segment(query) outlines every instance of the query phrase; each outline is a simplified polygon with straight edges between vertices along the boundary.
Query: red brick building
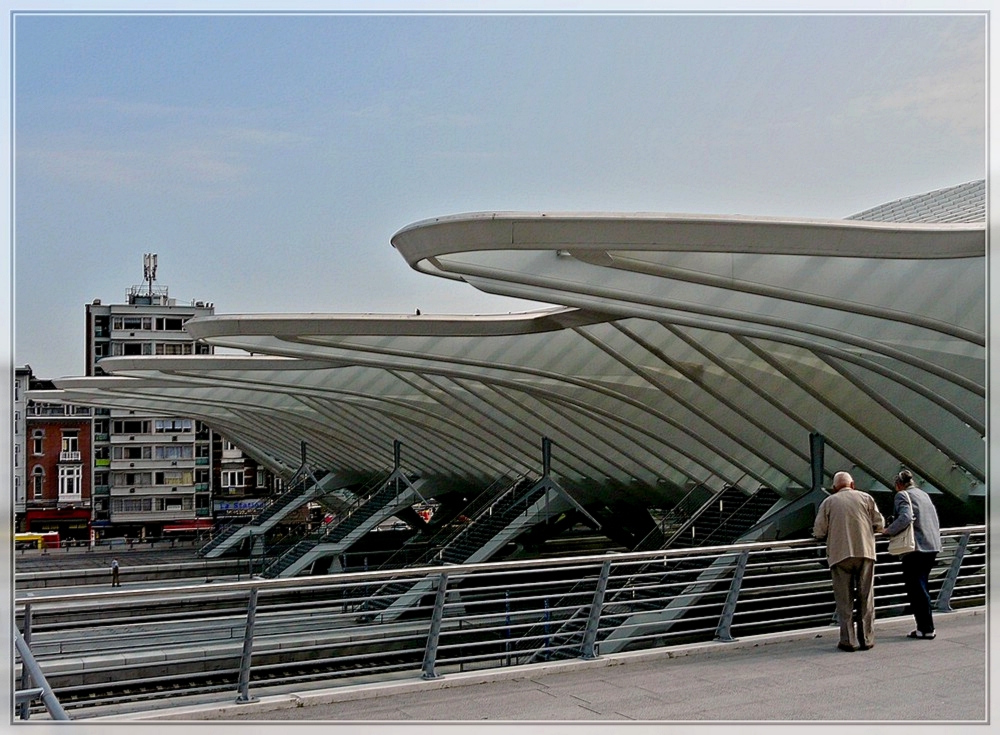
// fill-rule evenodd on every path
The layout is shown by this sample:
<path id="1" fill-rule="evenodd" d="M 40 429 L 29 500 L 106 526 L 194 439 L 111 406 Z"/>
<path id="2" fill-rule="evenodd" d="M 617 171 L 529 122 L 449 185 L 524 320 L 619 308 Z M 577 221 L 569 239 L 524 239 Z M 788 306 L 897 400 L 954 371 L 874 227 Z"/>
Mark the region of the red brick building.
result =
<path id="1" fill-rule="evenodd" d="M 27 481 L 23 530 L 35 532 L 58 531 L 62 540 L 89 541 L 92 515 L 93 419 L 91 407 L 30 402 L 26 408 L 24 447 L 25 471 Z"/>

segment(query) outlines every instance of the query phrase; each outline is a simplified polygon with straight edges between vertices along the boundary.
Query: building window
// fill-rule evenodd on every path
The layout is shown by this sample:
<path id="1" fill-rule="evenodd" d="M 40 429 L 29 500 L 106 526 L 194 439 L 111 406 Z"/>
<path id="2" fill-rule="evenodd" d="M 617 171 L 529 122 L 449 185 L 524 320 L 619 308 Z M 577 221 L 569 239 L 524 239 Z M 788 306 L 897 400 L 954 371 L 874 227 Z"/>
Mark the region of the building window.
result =
<path id="1" fill-rule="evenodd" d="M 19 435 L 20 423 L 20 412 L 15 410 L 14 417 L 14 433 Z"/>
<path id="2" fill-rule="evenodd" d="M 44 472 L 43 468 L 39 466 L 35 466 L 32 471 L 31 480 L 32 498 L 36 500 L 41 500 L 44 496 Z"/>
<path id="3" fill-rule="evenodd" d="M 189 470 L 168 470 L 170 471 L 154 472 L 154 485 L 169 486 L 192 485 L 192 472 Z"/>
<path id="4" fill-rule="evenodd" d="M 152 317 L 130 316 L 114 316 L 111 327 L 115 330 L 145 330 L 147 331 L 152 329 Z"/>
<path id="5" fill-rule="evenodd" d="M 244 483 L 243 470 L 222 470 L 221 483 L 224 488 L 235 487 L 243 487 Z"/>
<path id="6" fill-rule="evenodd" d="M 150 433 L 150 422 L 136 419 L 124 419 L 122 420 L 116 420 L 112 422 L 113 433 L 118 434 L 146 434 Z"/>
<path id="7" fill-rule="evenodd" d="M 152 510 L 152 498 L 111 498 L 111 509 L 112 513 L 131 513 L 148 512 Z"/>
<path id="8" fill-rule="evenodd" d="M 14 445 L 14 467 L 16 468 L 20 467 L 20 443 Z"/>
<path id="9" fill-rule="evenodd" d="M 155 458 L 159 460 L 168 460 L 193 459 L 193 446 L 190 444 L 172 444 L 170 445 L 160 445 L 155 447 Z"/>
<path id="10" fill-rule="evenodd" d="M 65 500 L 80 499 L 82 490 L 82 465 L 59 466 L 59 496 L 60 500 Z"/>
<path id="11" fill-rule="evenodd" d="M 79 450 L 78 430 L 65 430 L 62 434 L 60 457 L 60 462 L 77 462 L 81 461 L 81 454 Z"/>
<path id="12" fill-rule="evenodd" d="M 63 452 L 79 452 L 79 448 L 78 431 L 74 430 L 68 430 L 63 432 L 61 450 Z"/>
<path id="13" fill-rule="evenodd" d="M 113 484 L 118 487 L 127 486 L 150 486 L 152 483 L 152 476 L 151 472 L 114 472 L 112 476 Z"/>
<path id="14" fill-rule="evenodd" d="M 157 331 L 183 331 L 185 319 L 180 317 L 157 317 L 155 321 Z"/>
<path id="15" fill-rule="evenodd" d="M 117 460 L 140 460 L 152 458 L 152 447 L 148 445 L 137 445 L 127 446 L 115 445 L 112 449 L 112 459 Z"/>
<path id="16" fill-rule="evenodd" d="M 32 435 L 32 453 L 35 455 L 42 455 L 44 452 L 43 447 L 44 431 L 40 430 L 35 430 Z"/>
<path id="17" fill-rule="evenodd" d="M 188 355 L 192 354 L 192 347 L 191 343 L 156 343 L 155 355 Z"/>
<path id="18" fill-rule="evenodd" d="M 156 419 L 154 423 L 154 429 L 156 433 L 185 433 L 193 431 L 193 422 L 189 419 Z"/>

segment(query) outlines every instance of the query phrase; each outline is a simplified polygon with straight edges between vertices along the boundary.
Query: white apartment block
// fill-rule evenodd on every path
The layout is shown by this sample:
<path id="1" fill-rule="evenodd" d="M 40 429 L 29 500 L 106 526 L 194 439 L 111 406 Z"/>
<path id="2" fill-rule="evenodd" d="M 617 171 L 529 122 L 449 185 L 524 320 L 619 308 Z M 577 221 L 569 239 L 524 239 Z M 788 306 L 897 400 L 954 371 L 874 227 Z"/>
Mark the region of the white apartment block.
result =
<path id="1" fill-rule="evenodd" d="M 154 416 L 123 409 L 99 409 L 94 422 L 94 528 L 112 535 L 158 536 L 166 529 L 178 530 L 212 523 L 212 434 L 206 425 L 183 416 Z M 99 299 L 86 306 L 86 375 L 102 375 L 100 361 L 107 356 L 124 356 L 212 354 L 211 346 L 196 344 L 183 328 L 188 319 L 214 314 L 214 304 L 204 302 L 180 303 L 170 298 L 166 287 L 154 286 L 151 277 L 148 284 L 129 288 L 124 304 L 103 304 Z"/>

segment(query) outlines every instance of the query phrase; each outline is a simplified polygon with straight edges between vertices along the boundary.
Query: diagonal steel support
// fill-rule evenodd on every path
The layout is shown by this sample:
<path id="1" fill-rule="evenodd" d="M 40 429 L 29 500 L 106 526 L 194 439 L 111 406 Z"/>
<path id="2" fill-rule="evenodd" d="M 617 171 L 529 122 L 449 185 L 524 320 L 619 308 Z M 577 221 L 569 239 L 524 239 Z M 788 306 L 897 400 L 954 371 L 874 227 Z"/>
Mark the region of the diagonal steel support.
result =
<path id="1" fill-rule="evenodd" d="M 596 642 L 602 609 L 611 568 L 611 560 L 607 559 L 603 562 L 589 613 L 583 641 L 581 648 L 581 658 L 588 660 L 597 659 Z"/>
<path id="2" fill-rule="evenodd" d="M 421 679 L 432 679 L 438 676 L 435 672 L 435 664 L 443 617 L 443 610 L 446 597 L 448 576 L 447 571 L 439 574 L 434 606 L 425 651 L 422 668 Z"/>
<path id="3" fill-rule="evenodd" d="M 561 495 L 579 512 L 594 525 L 595 530 L 600 530 L 601 524 L 588 512 L 566 491 L 551 477 L 551 451 L 552 441 L 546 437 L 542 437 L 542 453 L 543 475 L 526 494 L 530 494 L 539 489 L 552 490 Z"/>
<path id="4" fill-rule="evenodd" d="M 731 627 L 740 591 L 743 578 L 748 561 L 749 551 L 745 550 L 739 555 L 733 577 L 724 607 L 716 632 L 715 640 L 729 642 L 734 640 L 731 634 Z"/>
<path id="5" fill-rule="evenodd" d="M 255 586 L 250 588 L 248 603 L 240 668 L 238 694 L 236 703 L 241 704 L 252 702 L 258 699 L 249 695 L 249 685 L 253 640 L 258 588 Z"/>
<path id="6" fill-rule="evenodd" d="M 386 487 L 395 482 L 397 487 L 397 494 L 400 481 L 418 496 L 423 503 L 427 504 L 427 501 L 418 490 L 402 470 L 401 465 L 401 449 L 402 445 L 399 440 L 394 440 L 393 444 L 394 462 L 394 469 L 380 486 L 379 490 Z"/>
<path id="7" fill-rule="evenodd" d="M 960 538 L 952 561 L 935 603 L 935 609 L 944 612 L 952 612 L 953 608 L 949 605 L 968 545 L 971 533 L 966 531 Z"/>

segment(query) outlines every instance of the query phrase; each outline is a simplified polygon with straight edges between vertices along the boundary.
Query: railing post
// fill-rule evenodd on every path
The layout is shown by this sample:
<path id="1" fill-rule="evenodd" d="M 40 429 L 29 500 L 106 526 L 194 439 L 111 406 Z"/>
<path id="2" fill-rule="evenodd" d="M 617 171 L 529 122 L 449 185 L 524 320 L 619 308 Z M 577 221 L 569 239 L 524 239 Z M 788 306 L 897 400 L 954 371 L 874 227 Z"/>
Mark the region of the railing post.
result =
<path id="1" fill-rule="evenodd" d="M 29 671 L 31 679 L 39 688 L 30 692 L 31 696 L 38 692 L 52 720 L 66 720 L 70 719 L 62 707 L 47 681 L 42 671 L 34 657 L 28 645 L 15 625 L 13 631 L 15 648 L 21 657 L 23 667 Z"/>
<path id="2" fill-rule="evenodd" d="M 32 624 L 32 607 L 31 603 L 25 603 L 24 612 L 23 632 L 22 637 L 26 645 L 30 647 Z M 28 689 L 32 684 L 29 668 L 22 663 L 22 669 L 20 683 L 21 689 Z M 30 701 L 25 701 L 20 704 L 19 711 L 19 716 L 21 720 L 28 720 L 30 716 Z"/>
<path id="3" fill-rule="evenodd" d="M 731 626 L 749 554 L 748 550 L 744 550 L 740 554 L 724 607 L 716 632 L 715 640 L 729 642 L 735 640 L 731 635 Z"/>
<path id="4" fill-rule="evenodd" d="M 255 586 L 250 588 L 242 653 L 239 675 L 239 685 L 236 703 L 241 704 L 256 701 L 256 698 L 249 695 L 249 684 L 253 638 L 254 626 L 257 601 L 258 588 Z"/>
<path id="5" fill-rule="evenodd" d="M 606 559 L 603 563 L 591 605 L 581 648 L 581 658 L 589 661 L 598 657 L 595 646 L 604 599 L 610 573 L 611 559 Z"/>
<path id="6" fill-rule="evenodd" d="M 950 600 L 953 593 L 970 538 L 971 532 L 967 532 L 963 533 L 956 548 L 955 555 L 938 595 L 935 605 L 935 609 L 942 612 L 952 612 L 953 610 L 950 605 Z"/>
<path id="7" fill-rule="evenodd" d="M 435 599 L 422 667 L 421 679 L 431 679 L 436 678 L 435 665 L 443 617 L 443 610 L 446 597 L 448 574 L 444 572 L 439 575 Z"/>

